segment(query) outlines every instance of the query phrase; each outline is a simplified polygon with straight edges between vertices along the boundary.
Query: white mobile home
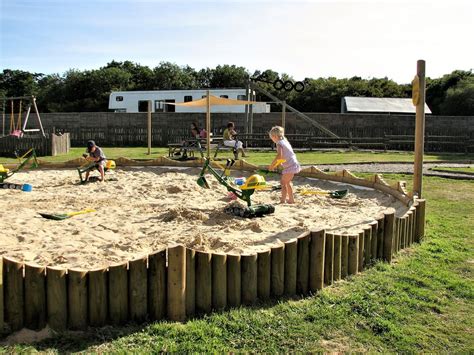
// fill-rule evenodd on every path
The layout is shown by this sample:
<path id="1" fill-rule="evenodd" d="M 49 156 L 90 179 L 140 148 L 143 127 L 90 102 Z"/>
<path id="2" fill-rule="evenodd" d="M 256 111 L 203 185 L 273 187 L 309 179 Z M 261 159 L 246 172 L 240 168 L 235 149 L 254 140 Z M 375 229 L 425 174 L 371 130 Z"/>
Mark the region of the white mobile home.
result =
<path id="1" fill-rule="evenodd" d="M 197 100 L 206 96 L 207 89 L 199 89 L 197 90 L 170 90 L 148 91 L 134 91 L 112 92 L 109 99 L 109 109 L 119 112 L 129 112 L 133 113 L 140 112 L 147 112 L 148 108 L 148 101 L 152 100 L 152 112 L 183 112 L 202 113 L 206 112 L 206 107 L 192 107 L 169 105 L 166 103 L 176 103 L 187 102 Z M 246 89 L 210 89 L 210 94 L 219 97 L 241 100 L 246 100 Z M 240 106 L 211 106 L 211 112 L 216 113 L 238 113 L 245 112 L 245 105 Z M 270 105 L 264 102 L 253 104 L 253 113 L 263 113 L 270 112 Z"/>

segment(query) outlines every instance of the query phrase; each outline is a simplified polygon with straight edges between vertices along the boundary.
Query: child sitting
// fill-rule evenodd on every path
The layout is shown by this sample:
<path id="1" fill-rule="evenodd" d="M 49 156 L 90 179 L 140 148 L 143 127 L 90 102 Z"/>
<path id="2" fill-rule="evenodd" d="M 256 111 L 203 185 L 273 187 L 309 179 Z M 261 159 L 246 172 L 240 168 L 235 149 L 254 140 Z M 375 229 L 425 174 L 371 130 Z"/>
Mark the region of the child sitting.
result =
<path id="1" fill-rule="evenodd" d="M 106 158 L 101 148 L 97 146 L 93 140 L 89 140 L 87 143 L 87 153 L 82 155 L 87 159 L 96 162 L 96 166 L 101 176 L 101 182 L 105 182 L 105 172 Z M 90 172 L 90 170 L 88 170 L 85 177 L 85 181 L 88 181 Z"/>
<path id="2" fill-rule="evenodd" d="M 223 142 L 225 146 L 233 147 L 234 149 L 234 154 L 236 159 L 238 159 L 238 154 L 239 150 L 242 154 L 242 157 L 248 157 L 245 152 L 243 148 L 243 144 L 242 142 L 235 139 L 236 134 L 237 134 L 235 130 L 234 129 L 235 127 L 233 122 L 228 122 L 227 127 L 224 131 L 223 134 Z"/>

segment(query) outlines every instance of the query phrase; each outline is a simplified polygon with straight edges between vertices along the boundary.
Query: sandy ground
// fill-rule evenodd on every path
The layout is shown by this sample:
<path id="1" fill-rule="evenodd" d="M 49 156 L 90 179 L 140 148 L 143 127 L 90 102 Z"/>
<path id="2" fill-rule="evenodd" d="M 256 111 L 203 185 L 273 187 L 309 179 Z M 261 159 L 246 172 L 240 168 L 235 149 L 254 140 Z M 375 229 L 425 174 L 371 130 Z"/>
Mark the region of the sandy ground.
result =
<path id="1" fill-rule="evenodd" d="M 223 209 L 229 202 L 226 189 L 211 176 L 206 177 L 211 186 L 210 190 L 203 189 L 196 184 L 199 169 L 171 169 L 156 167 L 119 169 L 107 176 L 117 180 L 104 183 L 78 184 L 79 178 L 76 170 L 34 170 L 15 174 L 8 182 L 33 184 L 33 191 L 28 193 L 14 190 L 0 190 L 0 198 L 3 202 L 3 207 L 0 211 L 1 231 L 0 238 L 0 254 L 40 265 L 59 265 L 70 268 L 82 268 L 101 267 L 135 258 L 161 249 L 167 245 L 178 243 L 201 250 L 238 253 L 260 251 L 301 234 L 305 230 L 316 228 L 337 231 L 357 232 L 384 211 L 394 207 L 397 215 L 402 215 L 407 208 L 391 196 L 369 189 L 304 178 L 294 178 L 295 188 L 315 188 L 335 190 L 349 188 L 350 193 L 343 199 L 339 200 L 317 195 L 305 196 L 296 194 L 296 205 L 278 204 L 280 192 L 257 191 L 252 198 L 254 203 L 277 203 L 275 214 L 261 218 L 245 219 L 224 214 Z M 58 213 L 78 211 L 93 207 L 97 212 L 80 215 L 61 221 L 48 220 L 39 216 L 37 212 Z M 267 182 L 277 185 L 277 180 L 267 177 Z M 234 176 L 247 176 L 251 174 L 235 172 Z"/>

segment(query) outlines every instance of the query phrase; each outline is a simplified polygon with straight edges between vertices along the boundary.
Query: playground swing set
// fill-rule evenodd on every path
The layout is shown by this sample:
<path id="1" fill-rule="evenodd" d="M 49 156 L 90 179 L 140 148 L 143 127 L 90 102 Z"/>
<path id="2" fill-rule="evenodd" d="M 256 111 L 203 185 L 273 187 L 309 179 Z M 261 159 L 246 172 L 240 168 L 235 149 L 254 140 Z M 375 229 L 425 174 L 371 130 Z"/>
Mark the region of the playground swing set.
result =
<path id="1" fill-rule="evenodd" d="M 35 96 L 31 95 L 32 96 L 24 96 L 0 98 L 2 102 L 2 137 L 9 137 L 7 136 L 22 138 L 25 133 L 36 132 L 40 132 L 45 137 L 46 137 L 37 105 Z M 27 128 L 27 126 L 32 108 L 35 110 L 39 128 Z M 10 109 L 9 120 L 10 118 L 9 133 L 6 132 L 6 116 L 9 105 Z M 26 102 L 26 112 L 24 115 L 23 106 L 24 108 L 23 102 Z"/>

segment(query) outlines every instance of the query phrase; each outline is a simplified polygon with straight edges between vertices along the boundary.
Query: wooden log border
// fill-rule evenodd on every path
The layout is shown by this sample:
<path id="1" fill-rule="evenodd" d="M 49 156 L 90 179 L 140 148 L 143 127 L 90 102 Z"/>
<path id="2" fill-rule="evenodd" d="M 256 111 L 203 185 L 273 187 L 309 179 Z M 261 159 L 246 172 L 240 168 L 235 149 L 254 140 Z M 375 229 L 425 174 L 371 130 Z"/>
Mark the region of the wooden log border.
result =
<path id="1" fill-rule="evenodd" d="M 129 261 L 94 270 L 68 269 L 50 266 L 46 267 L 19 262 L 7 256 L 0 257 L 0 337 L 23 328 L 40 329 L 47 325 L 57 331 L 85 329 L 89 326 L 119 325 L 129 322 L 140 322 L 165 319 L 180 321 L 193 317 L 197 313 L 207 313 L 261 302 L 273 298 L 302 296 L 319 291 L 325 286 L 361 272 L 377 260 L 390 261 L 399 250 L 421 242 L 425 234 L 425 220 L 426 200 L 416 198 L 403 216 L 397 217 L 391 211 L 377 217 L 357 234 L 326 233 L 323 229 L 306 232 L 294 239 L 251 255 L 215 254 L 198 251 L 178 245 Z M 390 187 L 379 174 L 364 180 L 347 171 L 327 174 L 314 167 L 301 170 L 300 176 L 340 182 L 373 188 L 389 194 L 408 206 L 413 200 L 399 183 Z M 200 166 L 203 161 L 177 162 L 163 157 L 152 161 L 137 162 L 123 158 L 115 160 L 119 165 Z M 254 171 L 257 167 L 240 160 L 236 165 L 235 169 Z M 52 163 L 42 163 L 49 168 L 68 167 L 78 165 L 76 161 L 62 164 Z"/>

